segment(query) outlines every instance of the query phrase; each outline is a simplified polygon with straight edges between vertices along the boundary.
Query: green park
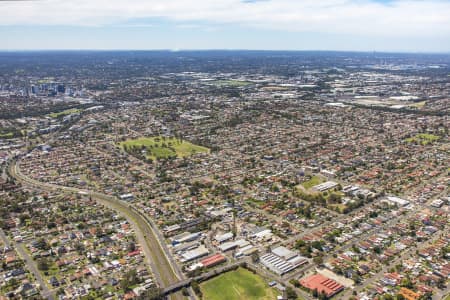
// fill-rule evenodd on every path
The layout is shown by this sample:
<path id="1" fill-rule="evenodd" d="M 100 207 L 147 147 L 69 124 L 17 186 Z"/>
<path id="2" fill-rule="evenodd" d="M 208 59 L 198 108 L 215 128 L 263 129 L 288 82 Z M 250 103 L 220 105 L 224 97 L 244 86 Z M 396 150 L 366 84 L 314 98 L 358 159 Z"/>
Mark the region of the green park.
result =
<path id="1" fill-rule="evenodd" d="M 189 156 L 198 153 L 209 153 L 209 149 L 205 147 L 193 144 L 191 142 L 174 137 L 169 137 L 160 136 L 156 137 L 144 137 L 136 139 L 127 140 L 119 144 L 127 152 L 139 151 L 146 150 L 146 157 L 152 159 L 152 160 L 164 158 L 176 157 L 180 158 Z"/>

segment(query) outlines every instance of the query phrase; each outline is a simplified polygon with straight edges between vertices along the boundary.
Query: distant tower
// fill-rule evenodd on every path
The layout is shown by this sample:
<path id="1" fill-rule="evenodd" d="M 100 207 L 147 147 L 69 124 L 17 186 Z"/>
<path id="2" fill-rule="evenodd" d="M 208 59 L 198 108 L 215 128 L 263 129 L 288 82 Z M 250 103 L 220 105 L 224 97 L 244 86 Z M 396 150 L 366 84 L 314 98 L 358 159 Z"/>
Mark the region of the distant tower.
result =
<path id="1" fill-rule="evenodd" d="M 60 93 L 65 93 L 66 89 L 65 90 L 65 85 L 63 84 L 58 84 L 57 87 L 57 92 Z"/>

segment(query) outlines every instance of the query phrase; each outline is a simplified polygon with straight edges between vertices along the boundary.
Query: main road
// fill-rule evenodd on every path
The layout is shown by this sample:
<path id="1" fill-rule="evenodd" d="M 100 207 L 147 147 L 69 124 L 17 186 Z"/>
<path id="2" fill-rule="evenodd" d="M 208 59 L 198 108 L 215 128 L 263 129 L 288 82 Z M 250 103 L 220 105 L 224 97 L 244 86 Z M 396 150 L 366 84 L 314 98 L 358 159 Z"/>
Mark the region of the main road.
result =
<path id="1" fill-rule="evenodd" d="M 178 267 L 164 246 L 164 241 L 158 238 L 157 230 L 149 219 L 129 204 L 120 200 L 113 196 L 107 195 L 93 191 L 63 186 L 37 181 L 22 174 L 19 167 L 19 163 L 14 160 L 9 164 L 9 174 L 18 181 L 26 185 L 43 190 L 51 192 L 59 191 L 64 193 L 83 194 L 89 195 L 95 201 L 120 213 L 130 222 L 136 233 L 138 240 L 144 251 L 145 255 L 159 285 L 163 288 L 173 285 L 183 279 L 183 275 Z M 183 299 L 180 293 L 171 295 L 171 299 Z"/>

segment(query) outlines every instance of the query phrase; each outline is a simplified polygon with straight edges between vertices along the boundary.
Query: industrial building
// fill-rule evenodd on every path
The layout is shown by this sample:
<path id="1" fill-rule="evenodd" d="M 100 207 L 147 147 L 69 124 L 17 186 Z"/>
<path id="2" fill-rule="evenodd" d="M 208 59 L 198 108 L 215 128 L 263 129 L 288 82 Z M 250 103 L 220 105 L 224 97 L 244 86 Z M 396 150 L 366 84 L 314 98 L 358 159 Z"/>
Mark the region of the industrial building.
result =
<path id="1" fill-rule="evenodd" d="M 308 262 L 307 258 L 303 257 L 292 251 L 284 247 L 281 246 L 274 249 L 269 253 L 265 254 L 260 257 L 260 261 L 264 266 L 278 275 L 282 275 L 287 273 Z"/>
<path id="2" fill-rule="evenodd" d="M 334 280 L 324 276 L 320 274 L 315 274 L 303 279 L 299 281 L 302 286 L 310 290 L 315 290 L 319 293 L 324 293 L 328 299 L 329 298 L 335 295 L 344 289 L 344 286 L 338 283 Z"/>

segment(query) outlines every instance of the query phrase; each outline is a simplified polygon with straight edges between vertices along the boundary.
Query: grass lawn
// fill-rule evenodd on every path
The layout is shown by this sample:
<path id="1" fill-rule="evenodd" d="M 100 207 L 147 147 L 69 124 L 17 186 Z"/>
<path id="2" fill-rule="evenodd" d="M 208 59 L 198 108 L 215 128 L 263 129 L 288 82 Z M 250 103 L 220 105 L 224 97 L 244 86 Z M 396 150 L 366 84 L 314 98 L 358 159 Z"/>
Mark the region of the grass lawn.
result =
<path id="1" fill-rule="evenodd" d="M 320 177 L 318 176 L 313 176 L 310 180 L 306 181 L 301 184 L 305 189 L 309 189 L 313 187 L 325 181 Z"/>
<path id="2" fill-rule="evenodd" d="M 187 141 L 182 140 L 172 137 L 162 138 L 164 137 L 151 137 L 147 138 L 141 138 L 132 140 L 128 140 L 119 144 L 124 149 L 131 147 L 140 147 L 144 146 L 147 151 L 147 156 L 153 160 L 160 158 L 165 158 L 177 156 L 178 157 L 185 157 L 197 153 L 210 153 L 208 148 L 193 144 Z"/>
<path id="3" fill-rule="evenodd" d="M 243 299 L 248 300 L 274 300 L 280 294 L 274 289 L 269 287 L 263 278 L 258 276 L 243 268 L 240 268 L 235 271 L 225 273 L 205 282 L 200 285 L 201 290 L 204 296 L 203 299 L 208 300 L 220 300 L 224 299 L 231 300 L 239 300 Z"/>
<path id="4" fill-rule="evenodd" d="M 70 109 L 59 112 L 51 113 L 48 115 L 52 118 L 57 118 L 61 116 L 69 115 L 71 114 L 78 113 L 82 110 L 74 108 L 72 109 Z"/>
<path id="5" fill-rule="evenodd" d="M 251 82 L 234 80 L 219 80 L 215 81 L 212 81 L 212 83 L 218 86 L 224 86 L 241 87 L 246 86 L 252 84 Z"/>
<path id="6" fill-rule="evenodd" d="M 414 137 L 413 137 L 406 139 L 407 142 L 412 143 L 418 143 L 422 145 L 426 145 L 430 143 L 432 143 L 440 139 L 440 137 L 435 135 L 423 133 L 422 134 L 418 134 Z"/>
<path id="7" fill-rule="evenodd" d="M 426 105 L 426 101 L 420 101 L 422 102 L 417 102 L 409 105 L 409 106 L 414 107 L 419 109 L 422 108 Z"/>
<path id="8" fill-rule="evenodd" d="M 248 198 L 246 201 L 246 203 L 250 204 L 254 204 L 254 205 L 259 207 L 267 203 L 266 201 L 259 200 L 252 198 Z"/>
<path id="9" fill-rule="evenodd" d="M 58 278 L 60 276 L 58 276 L 61 272 L 58 266 L 54 262 L 50 261 L 50 265 L 48 270 L 47 271 L 43 271 L 43 273 L 47 273 L 46 277 L 49 277 L 46 279 L 49 279 L 54 276 Z"/>
<path id="10" fill-rule="evenodd" d="M 0 133 L 0 138 L 8 139 L 13 138 L 14 134 L 11 132 L 7 132 L 9 133 Z"/>

